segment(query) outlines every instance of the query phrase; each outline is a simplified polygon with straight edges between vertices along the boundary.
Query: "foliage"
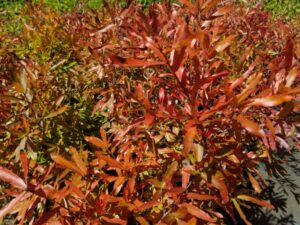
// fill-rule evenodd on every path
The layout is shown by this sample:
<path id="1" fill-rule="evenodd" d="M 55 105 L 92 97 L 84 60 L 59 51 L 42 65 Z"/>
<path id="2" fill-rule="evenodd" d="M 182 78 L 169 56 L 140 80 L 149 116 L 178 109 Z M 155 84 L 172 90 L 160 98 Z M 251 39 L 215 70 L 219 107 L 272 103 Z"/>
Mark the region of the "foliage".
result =
<path id="1" fill-rule="evenodd" d="M 300 11 L 300 1 L 298 0 L 263 0 L 264 7 L 271 12 L 276 15 L 287 16 L 285 17 L 291 18 L 299 15 Z"/>
<path id="2" fill-rule="evenodd" d="M 3 115 L 2 128 L 5 132 L 1 148 L 0 174 L 2 192 L 5 206 L 0 210 L 0 219 L 11 213 L 15 223 L 103 224 L 225 224 L 227 215 L 235 222 L 238 216 L 247 224 L 251 224 L 244 212 L 244 208 L 255 205 L 273 209 L 272 201 L 262 194 L 267 185 L 257 167 L 264 167 L 270 176 L 284 176 L 285 172 L 281 156 L 292 151 L 288 138 L 299 148 L 299 136 L 296 131 L 299 106 L 299 46 L 294 40 L 293 28 L 278 21 L 269 21 L 269 14 L 258 8 L 248 9 L 219 1 L 199 0 L 200 5 L 182 0 L 180 4 L 163 3 L 151 5 L 147 11 L 140 5 L 132 5 L 122 10 L 115 4 L 105 5 L 105 10 L 89 12 L 73 12 L 63 15 L 37 5 L 30 5 L 27 14 L 31 17 L 25 24 L 22 33 L 12 39 L 5 38 L 0 55 L 1 77 L 4 81 L 2 95 L 7 101 L 10 112 Z"/>

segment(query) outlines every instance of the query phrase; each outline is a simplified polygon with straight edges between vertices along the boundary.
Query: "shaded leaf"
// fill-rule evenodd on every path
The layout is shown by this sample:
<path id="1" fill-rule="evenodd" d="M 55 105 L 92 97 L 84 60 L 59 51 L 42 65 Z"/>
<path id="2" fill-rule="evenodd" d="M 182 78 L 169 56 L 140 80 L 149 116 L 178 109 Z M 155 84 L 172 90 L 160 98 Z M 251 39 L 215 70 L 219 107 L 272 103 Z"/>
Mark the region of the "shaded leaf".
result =
<path id="1" fill-rule="evenodd" d="M 192 149 L 193 147 L 193 142 L 196 135 L 197 129 L 195 123 L 192 121 L 188 121 L 186 125 L 185 126 L 185 132 L 183 140 L 183 153 L 186 157 Z"/>
<path id="2" fill-rule="evenodd" d="M 250 223 L 247 219 L 245 215 L 240 207 L 240 206 L 236 200 L 234 199 L 232 199 L 232 201 L 235 207 L 241 218 L 246 224 L 247 225 L 252 225 L 252 223 Z"/>
<path id="3" fill-rule="evenodd" d="M 14 207 L 18 204 L 25 194 L 25 192 L 22 193 L 17 196 L 17 197 L 12 200 L 0 210 L 0 220 L 1 222 L 2 218 L 8 214 L 9 214 L 13 211 Z"/>
<path id="4" fill-rule="evenodd" d="M 50 118 L 55 117 L 63 113 L 69 109 L 70 107 L 68 105 L 64 105 L 66 106 L 63 106 L 55 111 L 52 112 L 45 117 L 45 119 L 46 119 Z"/>

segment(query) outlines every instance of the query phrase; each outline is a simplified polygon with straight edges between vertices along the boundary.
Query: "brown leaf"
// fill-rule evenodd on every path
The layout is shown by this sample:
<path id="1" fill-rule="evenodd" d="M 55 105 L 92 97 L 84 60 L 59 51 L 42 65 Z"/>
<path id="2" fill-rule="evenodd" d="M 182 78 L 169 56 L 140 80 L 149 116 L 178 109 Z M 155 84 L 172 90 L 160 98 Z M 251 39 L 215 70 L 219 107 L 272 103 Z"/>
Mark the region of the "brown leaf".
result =
<path id="1" fill-rule="evenodd" d="M 25 182 L 18 176 L 11 171 L 5 168 L 0 166 L 0 180 L 10 183 L 13 186 L 17 188 L 22 190 L 26 190 L 27 188 L 27 186 Z"/>
<path id="2" fill-rule="evenodd" d="M 251 202 L 261 206 L 264 207 L 272 209 L 274 209 L 274 206 L 271 204 L 265 201 L 261 200 L 258 199 L 247 195 L 238 195 L 237 198 L 243 200 Z"/>
<path id="3" fill-rule="evenodd" d="M 259 98 L 254 99 L 249 105 L 254 106 L 261 106 L 270 107 L 277 106 L 285 102 L 289 102 L 293 100 L 293 96 L 289 95 L 286 95 L 282 94 L 280 95 L 275 95 Z"/>
<path id="4" fill-rule="evenodd" d="M 185 203 L 184 203 L 179 206 L 181 207 L 185 207 L 190 214 L 202 220 L 214 223 L 215 221 L 209 214 L 195 206 L 191 204 Z"/>
<path id="5" fill-rule="evenodd" d="M 242 126 L 244 128 L 249 132 L 253 134 L 262 138 L 264 138 L 265 135 L 263 130 L 261 129 L 257 123 L 253 121 L 248 119 L 241 114 L 237 117 L 237 120 Z"/>
<path id="6" fill-rule="evenodd" d="M 150 61 L 145 60 L 133 59 L 129 59 L 123 58 L 119 56 L 115 55 L 110 55 L 109 57 L 113 65 L 119 66 L 122 67 L 140 67 L 160 65 L 164 65 L 166 63 L 162 62 Z"/>

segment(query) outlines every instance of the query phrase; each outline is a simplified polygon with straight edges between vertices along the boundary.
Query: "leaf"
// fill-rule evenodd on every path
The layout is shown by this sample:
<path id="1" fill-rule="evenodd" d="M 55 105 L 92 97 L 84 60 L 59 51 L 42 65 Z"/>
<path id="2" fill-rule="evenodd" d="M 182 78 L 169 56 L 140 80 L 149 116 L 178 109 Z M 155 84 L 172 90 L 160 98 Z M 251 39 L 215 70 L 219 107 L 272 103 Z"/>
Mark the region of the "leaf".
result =
<path id="1" fill-rule="evenodd" d="M 46 119 L 50 118 L 55 117 L 63 113 L 71 107 L 67 105 L 66 105 L 62 107 L 53 112 L 52 112 L 45 117 L 45 119 Z"/>
<path id="2" fill-rule="evenodd" d="M 17 188 L 22 190 L 26 190 L 27 188 L 27 186 L 25 182 L 18 176 L 9 170 L 5 168 L 0 166 L 0 180 L 10 183 L 13 186 Z"/>
<path id="3" fill-rule="evenodd" d="M 43 225 L 47 224 L 47 221 L 53 217 L 53 216 L 59 212 L 60 208 L 61 207 L 58 207 L 54 208 L 44 213 L 43 212 L 41 216 L 36 222 L 35 221 L 33 225 Z"/>
<path id="4" fill-rule="evenodd" d="M 103 216 L 100 218 L 106 222 L 113 224 L 126 225 L 127 223 L 126 221 L 119 218 L 111 218 Z"/>
<path id="5" fill-rule="evenodd" d="M 149 224 L 146 219 L 140 216 L 135 219 L 141 224 L 139 225 L 149 225 Z"/>
<path id="6" fill-rule="evenodd" d="M 25 194 L 27 192 L 22 192 L 24 193 L 19 194 L 17 197 L 12 200 L 7 204 L 0 210 L 0 221 L 8 214 L 10 214 L 14 208 L 19 202 L 20 204 L 20 202 L 22 198 Z"/>
<path id="7" fill-rule="evenodd" d="M 197 13 L 196 12 L 196 8 L 194 4 L 193 4 L 188 0 L 179 0 L 179 1 L 188 7 L 189 11 L 193 14 Z"/>
<path id="8" fill-rule="evenodd" d="M 257 193 L 261 193 L 262 190 L 258 182 L 249 171 L 248 174 L 250 181 L 252 185 L 252 186 Z"/>
<path id="9" fill-rule="evenodd" d="M 237 198 L 243 200 L 251 202 L 261 206 L 264 207 L 272 209 L 274 209 L 274 206 L 271 204 L 265 201 L 261 200 L 258 199 L 247 195 L 238 195 Z"/>
<path id="10" fill-rule="evenodd" d="M 72 158 L 75 163 L 82 172 L 82 174 L 85 174 L 86 176 L 87 172 L 87 166 L 86 168 L 84 161 L 83 163 L 82 157 L 81 157 L 76 149 L 77 148 L 71 147 L 70 146 L 70 151 L 72 155 Z"/>
<path id="11" fill-rule="evenodd" d="M 230 12 L 231 12 L 234 6 L 230 4 L 231 5 L 227 5 L 225 6 L 220 8 L 214 13 L 213 14 L 214 17 L 219 17 L 229 13 Z"/>
<path id="12" fill-rule="evenodd" d="M 198 144 L 194 144 L 194 155 L 196 162 L 201 162 L 203 158 L 204 153 L 204 149 L 202 145 Z"/>
<path id="13" fill-rule="evenodd" d="M 113 65 L 119 66 L 122 67 L 139 67 L 160 65 L 164 65 L 166 63 L 162 62 L 150 61 L 145 60 L 133 59 L 129 59 L 123 58 L 119 56 L 115 55 L 110 55 L 109 57 Z"/>
<path id="14" fill-rule="evenodd" d="M 192 193 L 188 193 L 187 196 L 188 199 L 192 199 L 202 201 L 210 201 L 216 199 L 213 196 L 205 194 Z"/>
<path id="15" fill-rule="evenodd" d="M 294 52 L 294 47 L 292 38 L 289 38 L 286 44 L 284 52 L 285 58 L 285 66 L 288 71 L 292 65 L 293 58 Z"/>
<path id="16" fill-rule="evenodd" d="M 286 84 L 285 86 L 289 88 L 292 86 L 298 75 L 298 69 L 299 68 L 295 67 L 291 69 L 287 77 L 286 78 Z"/>
<path id="17" fill-rule="evenodd" d="M 228 190 L 226 185 L 223 180 L 215 175 L 213 175 L 211 179 L 212 185 L 220 191 L 220 194 L 222 199 L 224 203 L 227 203 L 229 200 Z"/>
<path id="18" fill-rule="evenodd" d="M 26 182 L 28 175 L 28 165 L 27 154 L 23 151 L 21 151 L 20 154 L 20 160 L 22 165 L 23 171 L 24 179 Z"/>
<path id="19" fill-rule="evenodd" d="M 224 50 L 231 45 L 231 44 L 234 40 L 235 39 L 235 35 L 231 35 L 229 36 L 217 44 L 215 49 L 216 49 L 217 52 L 220 52 Z"/>
<path id="20" fill-rule="evenodd" d="M 242 92 L 238 95 L 237 94 L 237 99 L 238 103 L 240 103 L 248 97 L 256 87 L 259 82 L 261 79 L 263 74 L 261 73 L 258 73 L 254 74 L 247 80 L 248 84 Z"/>
<path id="21" fill-rule="evenodd" d="M 215 221 L 209 214 L 195 206 L 191 204 L 185 203 L 184 203 L 179 206 L 181 207 L 185 207 L 190 214 L 202 220 L 214 223 Z"/>
<path id="22" fill-rule="evenodd" d="M 171 188 L 172 186 L 171 181 L 174 174 L 178 169 L 178 163 L 177 161 L 173 161 L 169 167 L 168 168 L 165 174 L 164 179 L 165 182 L 168 188 Z"/>
<path id="23" fill-rule="evenodd" d="M 280 95 L 275 95 L 259 98 L 254 99 L 249 105 L 254 106 L 259 106 L 270 107 L 277 106 L 285 102 L 289 102 L 293 100 L 293 96 L 289 95 L 286 95 L 282 94 Z"/>
<path id="24" fill-rule="evenodd" d="M 247 219 L 245 215 L 240 207 L 240 206 L 236 200 L 234 199 L 232 199 L 232 201 L 235 207 L 241 218 L 246 224 L 247 225 L 252 225 L 252 223 L 250 223 Z"/>
<path id="25" fill-rule="evenodd" d="M 82 176 L 86 175 L 79 167 L 72 162 L 69 161 L 60 156 L 61 155 L 55 154 L 51 154 L 51 157 L 54 162 L 63 168 L 69 169 L 77 173 Z"/>
<path id="26" fill-rule="evenodd" d="M 99 148 L 100 148 L 104 149 L 108 147 L 107 143 L 106 143 L 98 138 L 93 136 L 85 136 L 84 139 L 88 142 Z"/>
<path id="27" fill-rule="evenodd" d="M 186 125 L 185 126 L 185 134 L 183 140 L 183 155 L 187 156 L 189 153 L 191 149 L 192 151 L 193 146 L 193 142 L 197 132 L 197 129 L 195 123 L 192 121 L 188 121 Z"/>
<path id="28" fill-rule="evenodd" d="M 119 162 L 112 158 L 111 157 L 98 154 L 97 157 L 102 160 L 103 160 L 110 166 L 116 168 L 118 168 L 122 169 L 123 167 L 123 165 Z"/>
<path id="29" fill-rule="evenodd" d="M 265 135 L 263 130 L 261 129 L 257 123 L 253 121 L 248 119 L 241 114 L 237 117 L 237 120 L 242 126 L 244 128 L 249 132 L 252 134 L 253 134 L 262 138 L 264 138 Z"/>

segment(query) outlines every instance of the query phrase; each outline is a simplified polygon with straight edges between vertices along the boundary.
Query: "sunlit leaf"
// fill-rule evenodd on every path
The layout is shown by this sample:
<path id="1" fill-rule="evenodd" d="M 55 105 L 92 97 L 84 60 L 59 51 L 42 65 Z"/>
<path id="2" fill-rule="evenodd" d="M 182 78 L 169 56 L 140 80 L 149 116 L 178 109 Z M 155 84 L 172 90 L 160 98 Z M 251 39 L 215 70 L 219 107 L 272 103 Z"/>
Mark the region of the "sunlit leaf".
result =
<path id="1" fill-rule="evenodd" d="M 184 203 L 179 206 L 184 207 L 185 207 L 190 214 L 200 219 L 205 221 L 212 222 L 212 223 L 216 221 L 209 215 L 209 214 L 195 206 L 191 204 L 185 203 Z"/>
<path id="2" fill-rule="evenodd" d="M 243 127 L 249 132 L 253 134 L 262 138 L 265 136 L 264 132 L 259 126 L 257 123 L 249 119 L 248 119 L 241 114 L 237 117 L 237 120 L 242 126 Z"/>
<path id="3" fill-rule="evenodd" d="M 267 202 L 262 200 L 260 200 L 256 198 L 246 195 L 238 195 L 237 197 L 242 200 L 251 202 L 256 204 L 267 208 L 274 209 L 274 206 Z"/>
<path id="4" fill-rule="evenodd" d="M 64 105 L 66 106 L 63 106 L 60 108 L 52 112 L 45 117 L 45 119 L 46 119 L 50 118 L 55 117 L 63 113 L 69 109 L 70 107 L 68 105 Z"/>
<path id="5" fill-rule="evenodd" d="M 276 95 L 259 98 L 254 99 L 249 105 L 256 106 L 261 106 L 270 107 L 277 106 L 285 102 L 289 102 L 289 101 L 293 100 L 293 96 L 289 95 L 285 95 L 281 94 L 283 95 Z"/>
<path id="6" fill-rule="evenodd" d="M 0 166 L 0 180 L 10 183 L 13 186 L 19 189 L 25 190 L 27 187 L 26 183 L 18 176 L 11 171 L 5 168 Z"/>

